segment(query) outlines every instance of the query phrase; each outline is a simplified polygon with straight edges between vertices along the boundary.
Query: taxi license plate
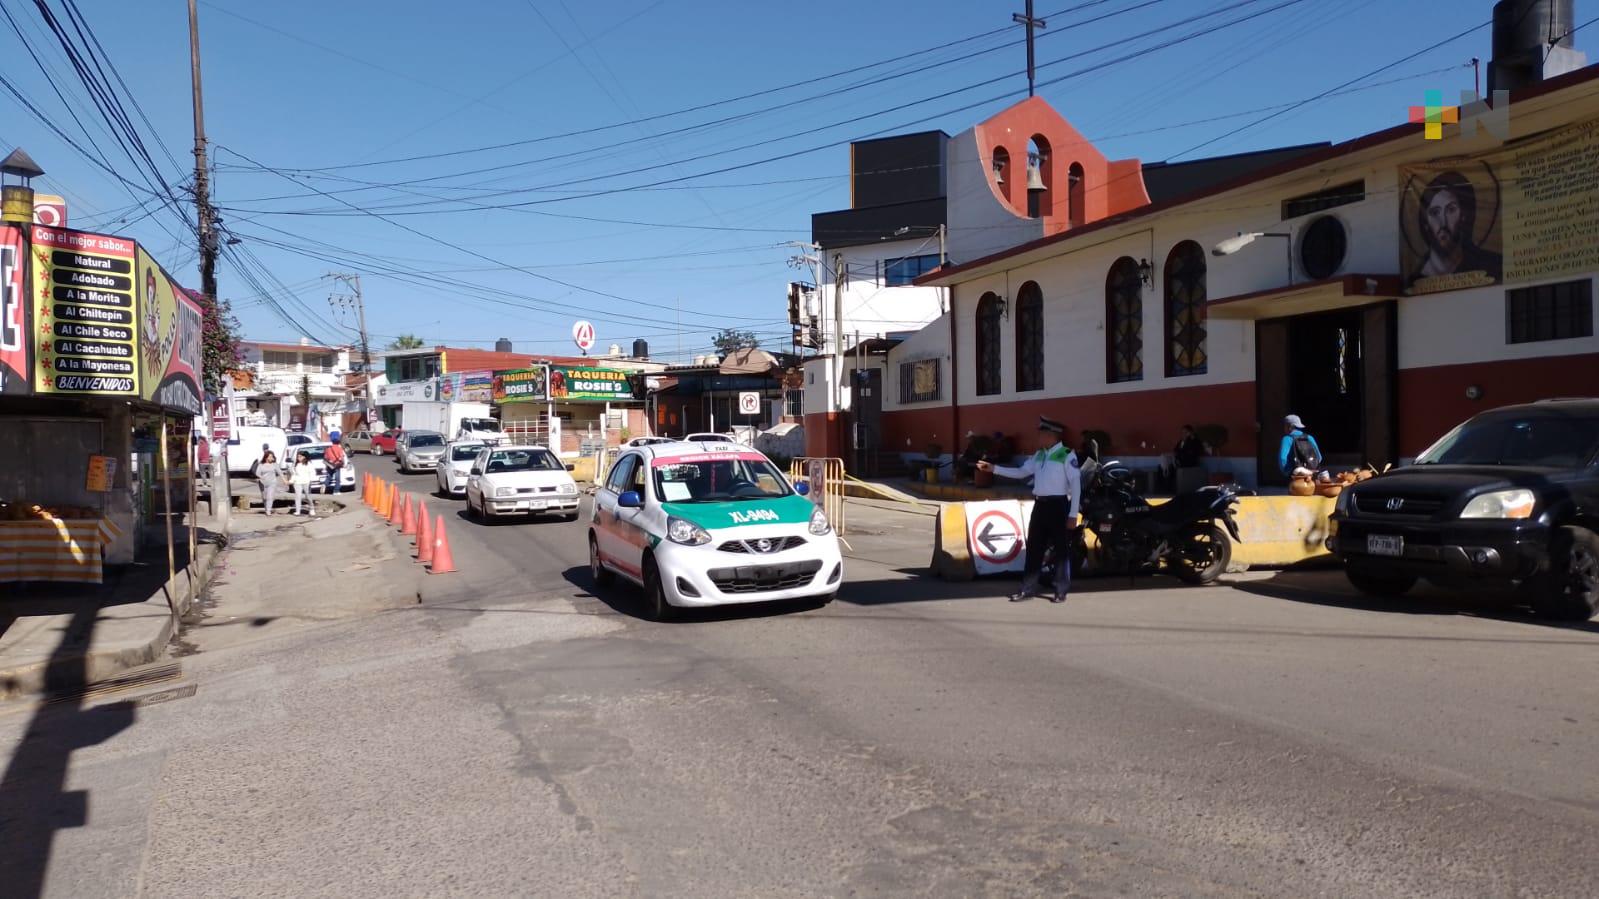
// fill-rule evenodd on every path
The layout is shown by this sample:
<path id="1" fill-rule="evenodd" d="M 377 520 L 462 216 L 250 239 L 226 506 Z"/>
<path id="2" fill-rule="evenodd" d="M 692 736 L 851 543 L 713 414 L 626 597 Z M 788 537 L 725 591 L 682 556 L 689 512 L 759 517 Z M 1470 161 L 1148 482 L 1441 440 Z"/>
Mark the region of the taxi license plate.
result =
<path id="1" fill-rule="evenodd" d="M 1367 535 L 1367 552 L 1372 555 L 1391 556 L 1397 557 L 1403 555 L 1403 537 L 1391 535 Z"/>
<path id="2" fill-rule="evenodd" d="M 542 510 L 547 508 L 547 501 L 531 501 L 527 503 L 527 508 L 530 510 Z"/>

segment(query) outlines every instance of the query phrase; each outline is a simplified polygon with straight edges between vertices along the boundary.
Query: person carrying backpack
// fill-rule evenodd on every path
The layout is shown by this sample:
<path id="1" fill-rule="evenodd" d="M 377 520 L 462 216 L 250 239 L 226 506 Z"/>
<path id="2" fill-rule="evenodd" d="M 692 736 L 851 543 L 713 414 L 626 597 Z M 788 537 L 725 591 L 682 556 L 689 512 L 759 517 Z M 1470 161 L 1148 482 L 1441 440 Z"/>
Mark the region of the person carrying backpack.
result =
<path id="1" fill-rule="evenodd" d="M 1283 476 L 1291 476 L 1294 471 L 1301 468 L 1314 472 L 1319 471 L 1323 461 L 1323 456 L 1314 437 L 1307 432 L 1301 418 L 1295 414 L 1289 414 L 1283 420 L 1284 432 L 1279 451 L 1279 466 Z"/>
<path id="2" fill-rule="evenodd" d="M 325 470 L 324 494 L 333 495 L 338 491 L 341 470 L 347 462 L 346 454 L 341 442 L 341 436 L 336 431 L 332 436 L 332 442 L 324 454 L 323 458 Z"/>

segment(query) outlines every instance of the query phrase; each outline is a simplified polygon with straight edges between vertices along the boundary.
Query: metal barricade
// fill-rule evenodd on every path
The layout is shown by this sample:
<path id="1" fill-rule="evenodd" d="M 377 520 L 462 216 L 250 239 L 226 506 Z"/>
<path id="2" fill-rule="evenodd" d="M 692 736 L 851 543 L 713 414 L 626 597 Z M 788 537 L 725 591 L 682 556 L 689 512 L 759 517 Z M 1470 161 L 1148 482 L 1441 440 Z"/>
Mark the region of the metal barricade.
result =
<path id="1" fill-rule="evenodd" d="M 789 477 L 791 482 L 806 481 L 811 491 L 809 498 L 822 507 L 835 531 L 841 535 L 845 533 L 845 518 L 844 495 L 845 470 L 843 459 L 835 457 L 795 457 L 790 462 Z"/>

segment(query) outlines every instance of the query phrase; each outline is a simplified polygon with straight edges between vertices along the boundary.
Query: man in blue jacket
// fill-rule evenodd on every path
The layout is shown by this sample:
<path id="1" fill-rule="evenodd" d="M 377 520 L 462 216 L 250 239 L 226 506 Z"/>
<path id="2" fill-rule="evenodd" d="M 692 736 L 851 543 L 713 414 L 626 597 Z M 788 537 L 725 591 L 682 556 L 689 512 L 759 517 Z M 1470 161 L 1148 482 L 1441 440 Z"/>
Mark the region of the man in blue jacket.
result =
<path id="1" fill-rule="evenodd" d="M 1284 435 L 1281 442 L 1278 457 L 1280 470 L 1284 476 L 1290 476 L 1295 469 L 1304 468 L 1314 472 L 1320 470 L 1323 457 L 1315 438 L 1307 432 L 1301 418 L 1296 414 L 1290 414 L 1283 419 Z"/>

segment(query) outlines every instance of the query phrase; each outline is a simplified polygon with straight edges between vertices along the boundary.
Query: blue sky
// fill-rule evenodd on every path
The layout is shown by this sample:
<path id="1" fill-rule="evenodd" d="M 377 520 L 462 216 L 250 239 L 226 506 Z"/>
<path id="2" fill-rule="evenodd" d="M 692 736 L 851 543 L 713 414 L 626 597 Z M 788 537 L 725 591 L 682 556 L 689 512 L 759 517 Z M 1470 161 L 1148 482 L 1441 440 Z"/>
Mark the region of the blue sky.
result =
<path id="1" fill-rule="evenodd" d="M 794 276 L 783 241 L 808 239 L 809 214 L 848 206 L 848 139 L 940 127 L 953 135 L 1026 95 L 1020 28 L 1004 28 L 1022 0 L 782 4 L 630 0 L 595 6 L 571 0 L 490 0 L 482 3 L 201 0 L 207 130 L 213 147 L 215 197 L 235 244 L 218 277 L 251 338 L 350 342 L 353 322 L 329 309 L 327 271 L 362 272 L 370 327 L 379 345 L 404 332 L 433 343 L 488 345 L 503 335 L 525 352 L 569 353 L 572 321 L 594 320 L 602 346 L 644 336 L 663 358 L 708 351 L 708 335 L 722 325 L 749 329 L 786 349 L 784 284 Z M 1451 96 L 1472 85 L 1471 57 L 1489 57 L 1487 27 L 1326 97 L 1209 144 L 1283 105 L 1307 100 L 1490 18 L 1490 0 L 1036 0 L 1049 25 L 1038 41 L 1040 93 L 1112 158 L 1184 159 L 1320 140 L 1341 140 L 1401 122 L 1429 87 Z M 144 138 L 174 189 L 192 180 L 187 21 L 184 3 L 76 1 L 173 161 Z M 184 283 L 197 284 L 194 250 L 174 212 L 143 213 L 126 190 L 0 92 L 0 145 L 25 147 L 49 174 L 41 187 L 66 192 L 74 226 L 137 237 Z M 1 0 L 86 127 L 87 139 L 7 23 L 0 22 L 6 77 L 62 130 L 132 176 L 31 2 Z M 1154 45 L 1237 21 L 1172 47 Z M 244 276 L 240 264 L 269 289 L 269 301 Z"/>

